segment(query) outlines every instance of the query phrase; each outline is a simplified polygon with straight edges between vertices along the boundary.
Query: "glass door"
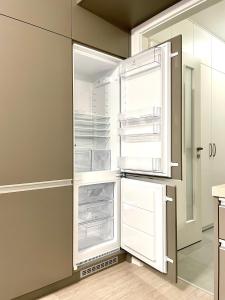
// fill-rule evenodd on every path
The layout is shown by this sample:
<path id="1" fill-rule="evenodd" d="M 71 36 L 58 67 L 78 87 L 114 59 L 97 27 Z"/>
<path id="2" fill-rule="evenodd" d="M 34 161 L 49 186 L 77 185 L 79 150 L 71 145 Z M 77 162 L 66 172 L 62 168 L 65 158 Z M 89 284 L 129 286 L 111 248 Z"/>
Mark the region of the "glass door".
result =
<path id="1" fill-rule="evenodd" d="M 126 60 L 121 65 L 121 106 L 120 123 L 121 151 L 120 166 L 122 171 L 143 174 L 151 174 L 169 177 L 171 176 L 171 56 L 170 43 L 165 43 L 157 47 L 152 48 L 144 52 Z"/>

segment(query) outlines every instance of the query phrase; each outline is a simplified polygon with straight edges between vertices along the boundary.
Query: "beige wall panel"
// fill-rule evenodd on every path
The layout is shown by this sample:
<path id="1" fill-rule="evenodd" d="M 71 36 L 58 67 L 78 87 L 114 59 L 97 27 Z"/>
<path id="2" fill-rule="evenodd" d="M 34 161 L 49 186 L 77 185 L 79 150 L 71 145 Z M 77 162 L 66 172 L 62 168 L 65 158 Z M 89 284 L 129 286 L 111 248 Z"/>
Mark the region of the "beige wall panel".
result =
<path id="1" fill-rule="evenodd" d="M 72 178 L 72 45 L 69 39 L 0 15 L 0 63 L 1 67 L 0 78 L 0 137 L 1 141 L 0 154 L 0 185 Z"/>
<path id="2" fill-rule="evenodd" d="M 76 5 L 76 0 L 73 1 L 72 22 L 72 38 L 76 41 L 109 53 L 125 58 L 129 56 L 130 40 L 130 34 L 118 28 L 99 17 L 88 11 Z"/>
<path id="3" fill-rule="evenodd" d="M 0 236 L 1 240 L 0 255 L 1 261 L 0 276 L 0 299 L 8 300 L 26 293 L 40 288 L 72 275 L 72 187 L 62 187 L 56 188 L 12 193 L 0 195 Z"/>
<path id="4" fill-rule="evenodd" d="M 32 24 L 58 33 L 67 36 L 71 37 L 71 10 L 72 0 L 0 0 L 0 13 Z"/>

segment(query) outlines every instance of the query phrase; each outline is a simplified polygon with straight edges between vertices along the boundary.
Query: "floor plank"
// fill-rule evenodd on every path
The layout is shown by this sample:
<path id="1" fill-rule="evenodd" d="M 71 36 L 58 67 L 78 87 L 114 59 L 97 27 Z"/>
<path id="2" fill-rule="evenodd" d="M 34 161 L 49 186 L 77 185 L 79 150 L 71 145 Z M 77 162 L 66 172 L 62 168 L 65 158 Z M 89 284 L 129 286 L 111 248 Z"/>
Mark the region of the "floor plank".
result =
<path id="1" fill-rule="evenodd" d="M 179 281 L 177 285 L 173 285 L 161 278 L 160 274 L 146 267 L 138 267 L 127 262 L 124 262 L 118 265 L 101 272 L 59 291 L 53 294 L 40 299 L 43 300 L 92 300 L 90 299 L 99 300 L 152 300 L 150 299 L 159 300 L 188 300 L 192 299 L 199 300 L 213 300 L 214 297 L 201 290 L 189 285 L 182 281 Z"/>

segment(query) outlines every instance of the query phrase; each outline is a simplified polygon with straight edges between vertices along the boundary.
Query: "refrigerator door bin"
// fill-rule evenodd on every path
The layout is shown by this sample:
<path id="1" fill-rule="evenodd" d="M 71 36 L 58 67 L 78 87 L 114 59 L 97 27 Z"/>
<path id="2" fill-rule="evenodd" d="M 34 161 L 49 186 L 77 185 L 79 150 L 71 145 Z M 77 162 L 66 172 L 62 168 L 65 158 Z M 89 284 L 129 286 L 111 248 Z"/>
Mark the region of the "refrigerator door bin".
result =
<path id="1" fill-rule="evenodd" d="M 98 201 L 106 201 L 113 200 L 114 198 L 114 183 L 108 182 L 110 183 L 103 183 L 95 184 L 80 186 L 79 189 L 79 204 L 88 203 L 92 203 Z"/>
<path id="2" fill-rule="evenodd" d="M 142 111 L 138 111 L 126 112 L 122 113 L 119 118 L 121 125 L 122 128 L 131 126 L 146 125 L 150 124 L 152 122 L 159 121 L 161 117 L 161 107 L 154 106 L 149 112 L 146 112 L 146 110 Z"/>
<path id="3" fill-rule="evenodd" d="M 79 223 L 87 222 L 96 220 L 105 219 L 111 217 L 113 217 L 113 212 L 114 208 L 113 205 L 113 201 L 101 201 L 96 203 L 90 204 L 79 205 L 79 210 L 78 215 Z"/>
<path id="4" fill-rule="evenodd" d="M 152 158 L 134 157 L 121 157 L 120 160 L 120 166 L 122 170 L 130 171 L 128 170 L 137 171 L 152 172 L 156 173 L 161 172 L 161 159 L 159 158 Z"/>
<path id="5" fill-rule="evenodd" d="M 113 220 L 114 219 L 110 218 L 104 220 L 91 222 L 82 224 L 79 224 L 78 228 L 79 236 L 78 238 L 79 242 L 79 251 L 101 244 L 113 239 L 114 237 L 114 233 L 113 228 L 114 228 L 113 224 Z"/>

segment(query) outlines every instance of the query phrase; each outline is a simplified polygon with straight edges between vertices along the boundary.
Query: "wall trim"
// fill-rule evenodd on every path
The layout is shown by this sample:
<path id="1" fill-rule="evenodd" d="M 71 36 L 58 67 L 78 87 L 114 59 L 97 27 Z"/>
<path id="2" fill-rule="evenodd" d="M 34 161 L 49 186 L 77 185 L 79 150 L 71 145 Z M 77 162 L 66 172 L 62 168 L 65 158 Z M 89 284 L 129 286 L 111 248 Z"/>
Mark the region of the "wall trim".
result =
<path id="1" fill-rule="evenodd" d="M 188 13 L 191 14 L 218 2 L 221 0 L 183 0 L 165 10 L 143 23 L 132 29 L 131 34 L 131 54 L 134 55 L 142 51 L 142 35 L 149 31 L 154 30 L 159 27 L 173 20 L 177 19 L 181 20 L 186 17 Z"/>
<path id="2" fill-rule="evenodd" d="M 0 194 L 12 193 L 16 192 L 20 192 L 27 191 L 44 189 L 55 188 L 59 187 L 72 186 L 73 184 L 73 183 L 72 179 L 64 179 L 62 180 L 51 181 L 39 182 L 26 183 L 20 184 L 8 185 L 0 186 Z"/>

